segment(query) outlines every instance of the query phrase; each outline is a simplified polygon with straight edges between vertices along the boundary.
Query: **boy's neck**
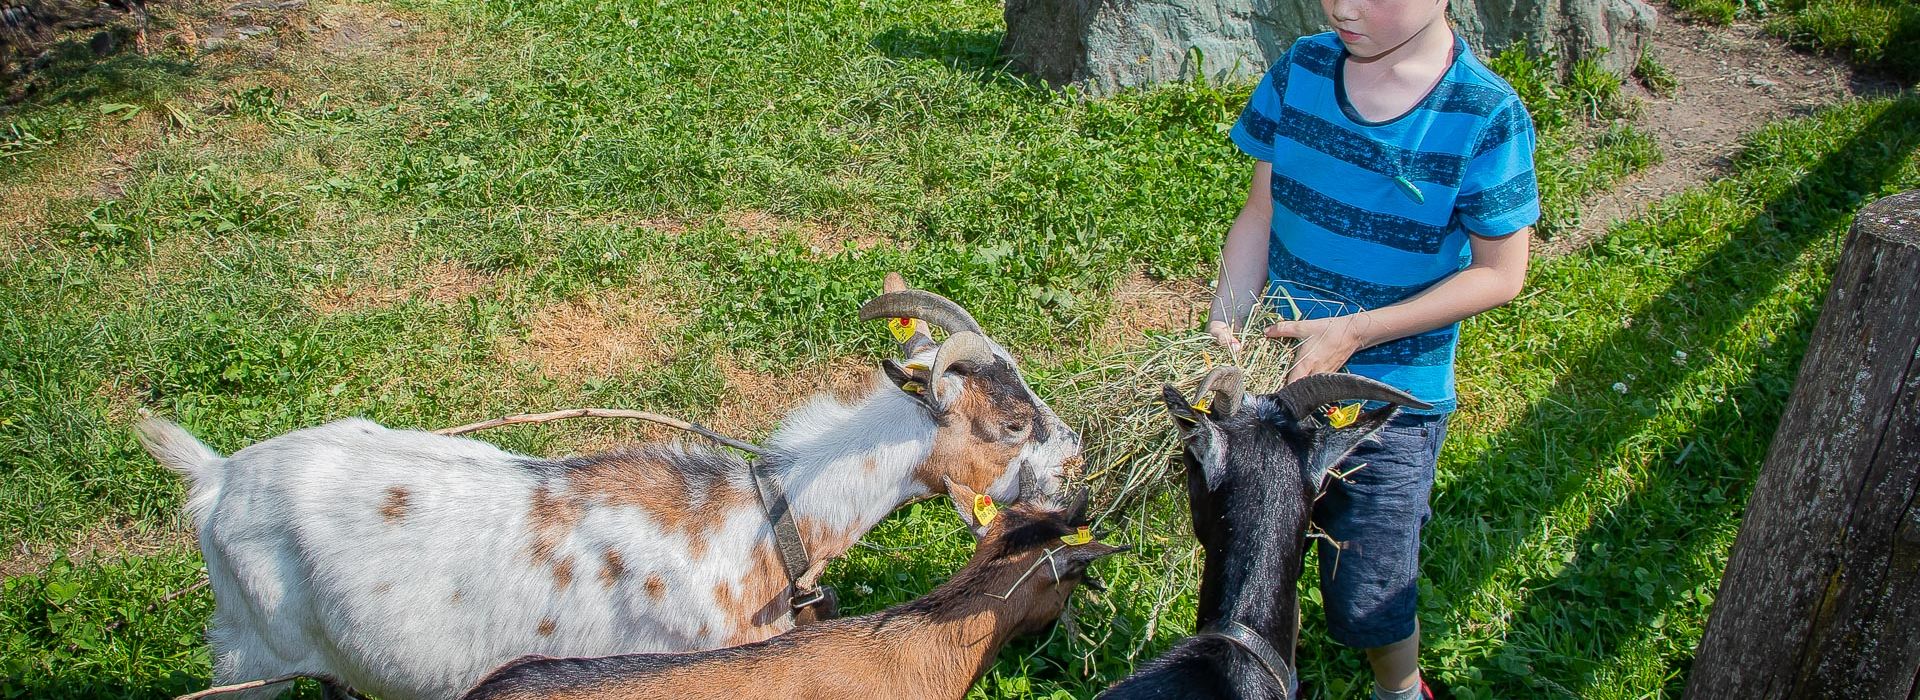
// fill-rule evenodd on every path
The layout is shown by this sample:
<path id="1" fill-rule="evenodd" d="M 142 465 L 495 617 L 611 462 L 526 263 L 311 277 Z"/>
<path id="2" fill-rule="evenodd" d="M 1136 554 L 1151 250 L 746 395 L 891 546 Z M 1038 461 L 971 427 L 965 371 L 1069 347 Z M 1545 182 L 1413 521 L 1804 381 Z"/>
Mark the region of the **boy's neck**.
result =
<path id="1" fill-rule="evenodd" d="M 1455 39 L 1451 25 L 1442 17 L 1401 44 L 1381 53 L 1366 58 L 1348 52 L 1341 68 L 1344 97 L 1349 105 L 1365 120 L 1373 122 L 1386 121 L 1407 113 L 1438 85 L 1452 63 Z"/>
<path id="2" fill-rule="evenodd" d="M 1401 44 L 1373 56 L 1363 57 L 1349 53 L 1346 58 L 1350 68 L 1359 67 L 1368 73 L 1385 72 L 1398 73 L 1409 71 L 1424 73 L 1436 66 L 1443 68 L 1451 62 L 1455 36 L 1449 21 L 1442 15 Z"/>

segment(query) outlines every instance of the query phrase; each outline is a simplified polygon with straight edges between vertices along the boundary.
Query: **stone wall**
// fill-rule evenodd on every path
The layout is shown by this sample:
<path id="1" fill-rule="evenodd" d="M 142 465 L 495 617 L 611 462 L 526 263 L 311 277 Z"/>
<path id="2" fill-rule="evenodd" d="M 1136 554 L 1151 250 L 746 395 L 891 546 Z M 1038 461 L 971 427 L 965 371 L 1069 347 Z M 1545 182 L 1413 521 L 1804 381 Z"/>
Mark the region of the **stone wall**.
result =
<path id="1" fill-rule="evenodd" d="M 1058 87 L 1071 84 L 1092 95 L 1105 96 L 1124 89 L 1201 76 L 1211 80 L 1248 79 L 1260 75 L 1299 36 L 1327 30 L 1319 4 L 1310 0 L 1006 0 L 1007 32 L 1000 51 L 1016 65 Z M 1452 0 L 1448 13 L 1459 31 L 1482 56 L 1521 43 L 1575 59 L 1605 48 L 1602 63 L 1625 75 L 1656 18 L 1654 9 L 1641 0 Z"/>

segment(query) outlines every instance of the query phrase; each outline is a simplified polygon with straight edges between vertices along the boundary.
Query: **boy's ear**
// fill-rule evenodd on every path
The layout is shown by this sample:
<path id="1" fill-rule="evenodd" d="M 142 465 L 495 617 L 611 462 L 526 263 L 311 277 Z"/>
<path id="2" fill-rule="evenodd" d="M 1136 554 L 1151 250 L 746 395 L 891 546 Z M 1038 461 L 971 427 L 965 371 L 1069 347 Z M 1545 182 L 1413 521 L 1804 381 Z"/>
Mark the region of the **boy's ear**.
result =
<path id="1" fill-rule="evenodd" d="M 944 475 L 942 479 L 950 499 L 963 524 L 978 538 L 983 538 L 992 521 L 998 514 L 998 507 L 988 495 L 979 493 L 965 485 L 953 481 Z"/>

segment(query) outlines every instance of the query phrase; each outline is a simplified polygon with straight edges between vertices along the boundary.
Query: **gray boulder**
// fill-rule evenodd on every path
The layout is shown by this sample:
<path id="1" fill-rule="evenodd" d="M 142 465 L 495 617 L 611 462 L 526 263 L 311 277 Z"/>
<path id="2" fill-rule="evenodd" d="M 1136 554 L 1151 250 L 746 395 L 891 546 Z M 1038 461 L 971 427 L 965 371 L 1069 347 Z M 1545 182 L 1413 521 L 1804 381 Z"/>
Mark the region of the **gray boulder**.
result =
<path id="1" fill-rule="evenodd" d="M 1310 0 L 1005 0 L 1007 31 L 1000 52 L 1017 66 L 1059 87 L 1071 84 L 1094 96 L 1107 96 L 1123 89 L 1202 77 L 1215 81 L 1258 77 L 1298 36 L 1327 31 L 1318 2 Z M 1642 0 L 1452 0 L 1448 11 L 1458 31 L 1482 57 L 1514 45 L 1528 45 L 1572 60 L 1601 53 L 1602 64 L 1624 76 L 1657 18 L 1654 9 Z"/>

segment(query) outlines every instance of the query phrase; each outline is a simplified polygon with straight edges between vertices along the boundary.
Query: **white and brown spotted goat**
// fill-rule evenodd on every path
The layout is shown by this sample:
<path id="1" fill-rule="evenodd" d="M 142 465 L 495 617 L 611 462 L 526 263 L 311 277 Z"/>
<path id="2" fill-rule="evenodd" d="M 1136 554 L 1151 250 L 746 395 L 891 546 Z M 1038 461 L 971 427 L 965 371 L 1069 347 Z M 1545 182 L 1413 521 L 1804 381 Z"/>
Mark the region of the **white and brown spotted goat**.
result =
<path id="1" fill-rule="evenodd" d="M 524 658 L 495 670 L 462 700 L 743 700 L 749 698 L 779 698 L 785 700 L 961 699 L 992 664 L 999 649 L 1015 636 L 1045 627 L 1060 616 L 1075 585 L 1084 580 L 1090 562 L 1125 549 L 1077 534 L 1085 522 L 1085 501 L 1065 511 L 1019 503 L 981 527 L 972 516 L 972 492 L 958 485 L 951 493 L 964 520 L 985 535 L 966 567 L 922 598 L 873 614 L 810 625 L 767 640 L 731 648 L 679 654 L 640 654 L 595 658 Z"/>
<path id="2" fill-rule="evenodd" d="M 699 650 L 759 641 L 792 628 L 787 576 L 745 463 L 729 455 L 680 445 L 653 445 L 558 461 L 517 455 L 479 441 L 387 428 L 351 418 L 273 438 L 223 458 L 175 424 L 149 418 L 139 426 L 150 454 L 191 481 L 189 500 L 217 604 L 210 632 L 216 685 L 299 673 L 328 679 L 330 696 L 357 689 L 390 700 L 453 697 L 500 663 L 525 654 L 580 656 Z M 921 318 L 953 333 L 938 346 L 922 333 L 903 343 L 908 362 L 885 360 L 866 396 L 851 406 L 821 395 L 789 414 L 763 447 L 768 465 L 783 484 L 806 549 L 815 561 L 838 556 L 898 506 L 941 490 L 944 478 L 1006 501 L 1058 491 L 1063 462 L 1077 454 L 1080 440 L 1026 385 L 1013 361 L 957 304 L 889 279 L 889 291 L 861 308 L 861 318 Z"/>

